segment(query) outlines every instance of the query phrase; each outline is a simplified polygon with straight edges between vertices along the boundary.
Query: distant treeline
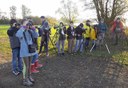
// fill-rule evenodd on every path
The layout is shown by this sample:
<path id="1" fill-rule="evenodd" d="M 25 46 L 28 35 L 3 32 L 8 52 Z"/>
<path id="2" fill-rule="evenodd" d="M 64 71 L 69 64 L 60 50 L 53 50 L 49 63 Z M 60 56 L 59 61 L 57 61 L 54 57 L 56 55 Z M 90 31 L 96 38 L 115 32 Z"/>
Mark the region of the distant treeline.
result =
<path id="1" fill-rule="evenodd" d="M 32 20 L 34 24 L 34 25 L 38 25 L 42 23 L 41 22 L 40 17 L 36 16 L 30 16 L 30 17 Z M 47 20 L 51 26 L 57 24 L 57 22 L 56 18 L 50 17 L 46 17 Z M 8 25 L 10 20 L 9 18 L 1 18 L 0 21 L 0 25 Z M 18 22 L 21 23 L 21 20 L 23 19 L 17 19 Z"/>

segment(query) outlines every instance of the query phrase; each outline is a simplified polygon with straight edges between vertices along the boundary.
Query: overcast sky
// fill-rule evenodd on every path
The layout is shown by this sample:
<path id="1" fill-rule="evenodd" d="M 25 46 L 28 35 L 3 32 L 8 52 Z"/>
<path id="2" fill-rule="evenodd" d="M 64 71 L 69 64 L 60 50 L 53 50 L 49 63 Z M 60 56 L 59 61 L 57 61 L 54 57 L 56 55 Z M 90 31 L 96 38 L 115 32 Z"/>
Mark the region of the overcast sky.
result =
<path id="1" fill-rule="evenodd" d="M 17 7 L 17 17 L 22 17 L 21 14 L 21 8 L 22 4 L 23 4 L 29 8 L 30 8 L 32 13 L 31 14 L 31 15 L 36 16 L 42 16 L 40 15 L 49 16 L 56 17 L 58 19 L 60 18 L 59 14 L 57 14 L 55 13 L 57 9 L 61 6 L 60 3 L 61 0 L 2 0 L 0 4 L 0 7 L 1 11 L 6 12 L 7 12 L 7 16 L 9 17 L 9 11 L 10 13 L 9 8 L 9 7 L 13 5 Z M 71 1 L 75 2 L 78 7 L 79 13 L 78 19 L 83 19 L 83 18 L 85 19 L 90 18 L 94 18 L 96 17 L 94 12 L 90 11 L 84 11 L 84 6 L 83 2 L 80 2 L 80 0 L 73 0 Z"/>
<path id="2" fill-rule="evenodd" d="M 36 16 L 42 16 L 40 15 L 49 16 L 56 17 L 58 20 L 60 17 L 59 13 L 58 15 L 55 13 L 57 9 L 61 6 L 60 3 L 61 0 L 1 0 L 0 6 L 0 10 L 4 12 L 7 12 L 7 16 L 9 17 L 9 11 L 10 13 L 9 8 L 9 7 L 13 5 L 17 7 L 17 17 L 21 17 L 19 18 L 23 17 L 21 15 L 21 8 L 22 4 L 23 4 L 29 8 L 30 8 L 32 13 L 31 14 L 31 15 Z M 95 11 L 91 11 L 87 10 L 89 11 L 86 10 L 85 12 L 84 7 L 83 1 L 82 3 L 80 0 L 71 0 L 76 3 L 77 7 L 78 7 L 79 13 L 78 19 L 83 19 L 96 18 L 96 16 Z M 127 17 L 128 17 L 128 14 L 124 15 Z"/>

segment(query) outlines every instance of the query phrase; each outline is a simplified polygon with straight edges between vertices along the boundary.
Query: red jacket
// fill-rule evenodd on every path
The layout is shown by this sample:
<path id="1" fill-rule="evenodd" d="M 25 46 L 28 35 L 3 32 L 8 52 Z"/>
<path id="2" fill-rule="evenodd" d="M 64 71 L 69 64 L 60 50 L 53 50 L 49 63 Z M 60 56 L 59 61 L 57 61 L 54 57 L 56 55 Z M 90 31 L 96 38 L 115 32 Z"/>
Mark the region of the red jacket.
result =
<path id="1" fill-rule="evenodd" d="M 116 20 L 113 24 L 112 28 L 111 29 L 113 33 L 116 28 L 116 24 L 117 26 Z M 123 25 L 121 21 L 119 24 L 119 25 L 122 31 L 123 31 Z"/>

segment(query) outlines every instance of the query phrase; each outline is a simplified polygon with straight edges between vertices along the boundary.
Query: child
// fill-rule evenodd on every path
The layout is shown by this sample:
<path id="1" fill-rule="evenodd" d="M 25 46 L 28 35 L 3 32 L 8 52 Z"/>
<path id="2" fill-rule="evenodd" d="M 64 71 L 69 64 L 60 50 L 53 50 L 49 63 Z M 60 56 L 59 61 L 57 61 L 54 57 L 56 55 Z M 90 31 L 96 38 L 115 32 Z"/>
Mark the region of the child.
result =
<path id="1" fill-rule="evenodd" d="M 43 66 L 42 64 L 39 64 L 38 57 L 38 53 L 36 51 L 36 54 L 32 57 L 31 66 L 31 73 L 38 73 L 39 71 L 35 68 L 39 68 Z M 38 45 L 37 40 L 39 35 L 36 31 L 35 26 L 34 28 L 33 23 L 29 23 L 31 24 L 29 28 L 30 28 L 33 38 L 35 46 L 36 44 L 36 49 L 38 49 Z"/>
<path id="2" fill-rule="evenodd" d="M 105 36 L 105 34 L 107 30 L 108 29 L 106 24 L 104 23 L 104 19 L 101 19 L 98 25 L 99 34 L 101 38 L 101 40 L 100 44 L 103 45 Z"/>
<path id="3" fill-rule="evenodd" d="M 22 59 L 23 61 L 23 85 L 26 86 L 33 86 L 34 82 L 34 80 L 31 75 L 31 70 L 30 72 L 31 68 L 31 61 L 32 57 L 36 54 L 36 51 L 35 50 L 31 52 L 28 50 L 30 50 L 29 46 L 30 46 L 34 43 L 31 35 L 29 27 L 30 25 L 27 20 L 23 20 L 23 26 L 17 31 L 16 36 L 19 38 L 20 42 L 20 57 L 24 59 Z"/>
<path id="4" fill-rule="evenodd" d="M 89 45 L 91 32 L 92 28 L 91 26 L 91 22 L 92 21 L 88 20 L 87 19 L 85 27 L 83 28 L 85 28 L 85 32 L 84 36 L 85 40 L 85 47 L 88 47 Z"/>
<path id="5" fill-rule="evenodd" d="M 94 45 L 93 49 L 96 49 L 96 45 L 97 37 L 98 26 L 96 25 L 94 25 L 94 28 L 92 28 L 90 37 L 92 41 L 92 45 Z"/>
<path id="6" fill-rule="evenodd" d="M 62 22 L 60 24 L 59 35 L 58 48 L 58 54 L 60 57 L 61 53 L 64 57 L 64 48 L 66 36 L 66 28 Z M 62 52 L 61 50 L 60 46 L 61 47 L 62 45 Z"/>
<path id="7" fill-rule="evenodd" d="M 71 20 L 70 25 L 67 30 L 67 34 L 68 46 L 68 52 L 69 54 L 73 54 L 74 41 L 75 37 L 75 29 L 72 21 Z"/>
<path id="8" fill-rule="evenodd" d="M 17 76 L 18 75 L 20 75 L 18 74 L 22 72 L 22 58 L 20 56 L 20 42 L 18 38 L 17 39 L 16 34 L 19 29 L 20 25 L 17 25 L 17 21 L 15 19 L 11 19 L 10 24 L 11 26 L 7 32 L 8 35 L 10 40 L 10 44 L 12 49 L 12 70 L 13 74 Z"/>
<path id="9" fill-rule="evenodd" d="M 83 36 L 82 35 L 85 30 L 83 28 L 83 23 L 82 23 L 77 27 L 76 27 L 75 31 L 76 39 L 75 52 L 75 53 L 78 52 L 79 48 L 81 53 L 83 50 Z"/>

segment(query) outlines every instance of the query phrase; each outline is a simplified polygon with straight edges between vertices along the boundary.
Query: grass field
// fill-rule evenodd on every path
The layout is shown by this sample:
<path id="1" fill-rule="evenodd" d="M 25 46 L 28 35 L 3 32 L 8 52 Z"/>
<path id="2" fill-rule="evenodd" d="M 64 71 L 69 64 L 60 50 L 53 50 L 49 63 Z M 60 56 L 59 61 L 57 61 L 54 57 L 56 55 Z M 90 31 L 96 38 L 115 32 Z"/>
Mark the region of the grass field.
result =
<path id="1" fill-rule="evenodd" d="M 9 39 L 6 32 L 8 31 L 6 30 L 10 27 L 6 25 L 0 25 L 0 63 L 6 63 L 10 61 L 11 61 L 11 49 L 10 48 Z"/>
<path id="2" fill-rule="evenodd" d="M 128 41 L 128 40 L 125 40 L 122 42 L 117 46 L 115 46 L 111 45 L 111 42 L 113 42 L 108 39 L 107 42 L 111 52 L 111 54 L 108 54 L 108 53 L 105 47 L 104 47 L 100 49 L 99 48 L 91 53 L 90 54 L 89 50 L 86 50 L 84 54 L 82 54 L 90 57 L 94 57 L 92 58 L 96 57 L 109 58 L 114 58 L 112 59 L 119 63 L 124 63 L 122 64 L 128 65 L 128 46 L 126 41 Z M 3 64 L 11 61 L 11 51 L 9 41 L 9 39 L 6 32 L 8 31 L 6 30 L 10 27 L 7 25 L 0 25 L 0 64 Z M 51 41 L 49 46 L 50 51 L 50 55 L 53 55 L 54 57 L 55 53 L 55 52 L 51 43 Z M 55 31 L 53 28 L 51 34 L 51 39 L 53 39 L 53 34 L 54 36 Z M 66 43 L 66 51 L 67 49 L 67 41 Z M 40 37 L 39 39 L 39 45 L 40 43 Z"/>

